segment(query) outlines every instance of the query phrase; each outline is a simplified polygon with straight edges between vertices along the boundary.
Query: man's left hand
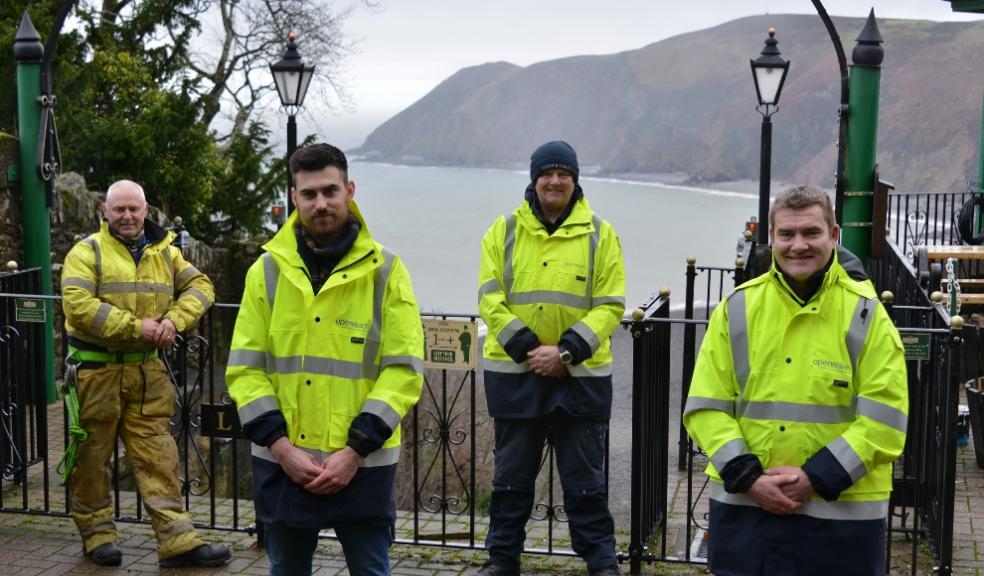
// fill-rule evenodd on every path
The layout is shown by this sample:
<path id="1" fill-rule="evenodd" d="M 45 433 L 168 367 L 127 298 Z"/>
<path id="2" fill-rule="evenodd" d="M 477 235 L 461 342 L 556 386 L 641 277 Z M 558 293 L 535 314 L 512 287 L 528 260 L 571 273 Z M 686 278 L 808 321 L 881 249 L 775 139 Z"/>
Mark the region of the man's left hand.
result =
<path id="1" fill-rule="evenodd" d="M 166 318 L 160 321 L 157 329 L 154 335 L 154 342 L 157 347 L 161 348 L 165 348 L 173 344 L 177 331 L 175 326 L 170 319 Z"/>
<path id="2" fill-rule="evenodd" d="M 805 471 L 801 467 L 784 466 L 769 469 L 764 472 L 768 475 L 795 475 L 797 478 L 796 482 L 784 484 L 781 487 L 782 492 L 788 497 L 799 502 L 804 503 L 808 502 L 814 493 L 814 489 Z"/>
<path id="3" fill-rule="evenodd" d="M 569 373 L 566 365 L 561 364 L 558 347 L 554 345 L 541 345 L 528 353 L 528 366 L 538 375 L 553 378 L 562 378 L 568 376 Z"/>
<path id="4" fill-rule="evenodd" d="M 347 446 L 341 450 L 333 453 L 322 463 L 323 468 L 321 474 L 303 487 L 314 494 L 335 494 L 347 486 L 355 475 L 364 459 L 351 447 Z"/>

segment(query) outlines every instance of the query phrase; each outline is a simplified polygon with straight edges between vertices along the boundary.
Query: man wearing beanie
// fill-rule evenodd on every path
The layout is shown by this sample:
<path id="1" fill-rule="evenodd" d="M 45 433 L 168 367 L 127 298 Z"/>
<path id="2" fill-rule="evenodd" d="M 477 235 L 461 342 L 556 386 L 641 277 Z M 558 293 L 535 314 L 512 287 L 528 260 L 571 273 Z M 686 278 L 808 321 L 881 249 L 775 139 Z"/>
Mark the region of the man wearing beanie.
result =
<path id="1" fill-rule="evenodd" d="M 613 227 L 592 211 L 578 182 L 578 164 L 575 150 L 564 141 L 551 141 L 539 147 L 531 156 L 530 181 L 523 203 L 511 214 L 498 217 L 483 238 L 479 286 L 479 311 L 489 330 L 483 349 L 486 396 L 495 427 L 495 469 L 486 547 L 491 558 L 478 574 L 488 576 L 520 575 L 520 555 L 524 547 L 525 527 L 533 508 L 535 483 L 547 438 L 554 446 L 573 549 L 585 560 L 590 576 L 620 575 L 615 552 L 614 525 L 608 507 L 604 473 L 604 458 L 612 399 L 612 358 L 609 337 L 619 323 L 624 310 L 625 277 L 621 246 Z"/>

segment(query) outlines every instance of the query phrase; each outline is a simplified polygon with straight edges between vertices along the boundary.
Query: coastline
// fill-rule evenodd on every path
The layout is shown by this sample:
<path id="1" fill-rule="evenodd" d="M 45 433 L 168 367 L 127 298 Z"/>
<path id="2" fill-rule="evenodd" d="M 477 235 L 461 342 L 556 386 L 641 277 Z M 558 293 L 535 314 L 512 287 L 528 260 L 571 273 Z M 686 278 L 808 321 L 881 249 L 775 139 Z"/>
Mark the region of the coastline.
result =
<path id="1" fill-rule="evenodd" d="M 619 183 L 623 184 L 692 191 L 709 194 L 750 198 L 758 198 L 759 190 L 759 181 L 745 180 L 711 182 L 707 181 L 697 181 L 693 175 L 684 172 L 654 173 L 640 172 L 604 172 L 596 166 L 583 166 L 580 173 L 580 180 Z M 470 166 L 415 163 L 376 160 L 359 154 L 352 154 L 348 161 L 353 164 L 364 163 L 403 168 L 479 170 L 484 171 L 499 171 L 526 175 L 528 170 L 519 166 Z M 787 183 L 773 180 L 772 190 L 780 190 L 786 187 Z"/>

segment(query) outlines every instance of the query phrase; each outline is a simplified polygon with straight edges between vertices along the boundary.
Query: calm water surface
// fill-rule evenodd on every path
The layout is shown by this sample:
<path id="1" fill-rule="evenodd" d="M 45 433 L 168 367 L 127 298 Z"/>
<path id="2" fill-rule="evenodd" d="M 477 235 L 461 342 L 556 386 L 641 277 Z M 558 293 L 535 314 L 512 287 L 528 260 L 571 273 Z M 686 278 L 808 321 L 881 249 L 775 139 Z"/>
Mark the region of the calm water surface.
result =
<path id="1" fill-rule="evenodd" d="M 348 172 L 357 185 L 355 197 L 375 238 L 404 258 L 411 274 L 419 305 L 424 312 L 477 313 L 476 297 L 481 238 L 498 214 L 510 212 L 521 202 L 529 174 L 516 171 L 467 168 L 408 167 L 353 161 Z M 687 256 L 695 256 L 699 266 L 733 266 L 737 242 L 746 220 L 757 213 L 757 198 L 754 193 L 719 191 L 582 177 L 580 182 L 593 209 L 612 224 L 620 236 L 625 256 L 627 280 L 627 307 L 636 307 L 651 293 L 663 287 L 671 288 L 671 300 L 682 304 Z"/>

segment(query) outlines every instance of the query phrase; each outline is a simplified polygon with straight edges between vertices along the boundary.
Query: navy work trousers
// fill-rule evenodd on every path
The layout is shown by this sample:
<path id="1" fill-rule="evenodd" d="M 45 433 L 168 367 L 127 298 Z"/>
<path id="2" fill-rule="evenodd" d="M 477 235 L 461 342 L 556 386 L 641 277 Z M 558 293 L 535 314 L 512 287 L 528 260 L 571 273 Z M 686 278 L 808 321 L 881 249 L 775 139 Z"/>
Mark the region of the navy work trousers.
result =
<path id="1" fill-rule="evenodd" d="M 608 422 L 575 417 L 563 411 L 556 411 L 539 419 L 495 419 L 495 468 L 490 509 L 490 528 L 485 542 L 493 565 L 518 570 L 525 539 L 525 526 L 531 514 L 534 503 L 535 483 L 548 433 L 553 442 L 564 495 L 564 507 L 568 520 L 573 550 L 584 559 L 590 571 L 615 565 L 617 561 L 615 553 L 614 525 L 608 506 L 604 472 L 604 460 L 608 428 Z"/>
<path id="2" fill-rule="evenodd" d="M 728 504 L 710 500 L 709 570 L 716 576 L 883 576 L 886 572 L 886 520 L 836 520 L 816 518 L 803 515 L 777 516 L 756 507 Z"/>

